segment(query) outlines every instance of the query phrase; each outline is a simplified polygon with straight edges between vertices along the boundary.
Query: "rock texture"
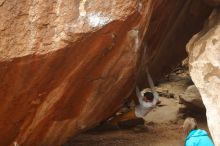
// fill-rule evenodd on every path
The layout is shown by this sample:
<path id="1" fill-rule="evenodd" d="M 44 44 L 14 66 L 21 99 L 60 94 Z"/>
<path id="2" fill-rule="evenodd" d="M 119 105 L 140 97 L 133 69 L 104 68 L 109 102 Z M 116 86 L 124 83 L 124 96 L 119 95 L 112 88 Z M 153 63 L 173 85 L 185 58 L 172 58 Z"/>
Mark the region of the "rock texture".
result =
<path id="1" fill-rule="evenodd" d="M 211 6 L 217 7 L 220 6 L 220 0 L 204 0 L 205 2 Z"/>
<path id="2" fill-rule="evenodd" d="M 195 85 L 192 85 L 188 87 L 187 88 L 184 93 L 183 93 L 179 96 L 180 102 L 184 104 L 188 110 L 193 111 L 201 113 L 205 111 L 205 107 L 202 100 L 201 96 L 198 90 Z"/>
<path id="3" fill-rule="evenodd" d="M 134 87 L 136 64 L 140 50 L 139 47 L 145 32 L 143 29 L 148 23 L 153 6 L 151 1 L 144 1 L 144 3 L 138 3 L 138 1 L 122 0 L 107 1 L 99 0 L 94 1 L 82 0 L 51 0 L 47 1 L 33 0 L 25 0 L 23 1 L 3 1 L 0 8 L 1 20 L 0 47 L 0 88 L 1 90 L 0 95 L 1 99 L 0 104 L 0 146 L 6 146 L 15 143 L 26 146 L 54 146 L 59 145 L 65 141 L 68 137 L 92 126 L 105 119 L 115 112 L 123 103 Z"/>
<path id="4" fill-rule="evenodd" d="M 148 56 L 145 61 L 153 63 L 150 67 L 151 71 L 155 73 L 154 77 L 158 76 L 167 66 L 166 64 L 172 65 L 182 57 L 185 44 L 188 38 L 197 31 L 210 12 L 210 8 L 205 5 L 202 1 L 198 0 L 193 1 L 189 0 L 166 0 L 162 1 L 148 0 L 52 0 L 45 1 L 39 0 L 24 0 L 20 1 L 4 0 L 0 0 L 0 91 L 0 146 L 14 145 L 31 146 L 54 146 L 59 145 L 65 141 L 69 137 L 97 124 L 101 121 L 107 118 L 119 109 L 123 104 L 135 86 L 136 78 L 138 68 L 143 67 L 140 63 L 141 58 L 147 41 L 150 51 L 145 52 Z M 170 59 L 175 55 L 176 59 Z"/>
<path id="5" fill-rule="evenodd" d="M 220 109 L 220 53 L 220 10 L 218 9 L 213 12 L 209 19 L 209 20 L 203 30 L 192 38 L 188 44 L 189 59 L 189 63 L 190 73 L 193 80 L 195 84 L 200 92 L 205 106 L 207 111 L 207 115 L 208 125 L 215 144 L 215 146 L 220 146 L 220 135 L 219 131 L 220 127 L 220 115 L 219 117 Z"/>
<path id="6" fill-rule="evenodd" d="M 203 23 L 205 19 L 209 16 L 211 9 L 206 6 L 203 1 L 197 0 L 187 0 L 183 1 L 179 0 L 165 0 L 161 1 L 157 1 L 152 16 L 144 43 L 146 50 L 145 63 L 142 64 L 146 65 L 147 64 L 153 78 L 157 79 L 162 75 L 160 74 L 165 74 L 169 72 L 174 66 L 178 62 L 182 61 L 187 55 L 185 48 L 186 45 L 192 36 L 194 34 L 202 29 Z M 142 75 L 140 78 L 145 80 L 146 76 Z M 142 67 L 143 69 L 146 67 Z"/>

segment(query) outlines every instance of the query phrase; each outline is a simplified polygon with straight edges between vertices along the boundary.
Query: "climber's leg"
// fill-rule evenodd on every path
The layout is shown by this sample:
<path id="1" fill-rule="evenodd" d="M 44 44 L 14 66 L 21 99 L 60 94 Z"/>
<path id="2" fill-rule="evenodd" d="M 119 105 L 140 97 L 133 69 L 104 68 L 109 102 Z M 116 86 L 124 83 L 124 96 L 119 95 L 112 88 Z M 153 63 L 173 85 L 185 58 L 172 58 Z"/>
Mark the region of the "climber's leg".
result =
<path id="1" fill-rule="evenodd" d="M 112 125 L 118 125 L 118 123 L 130 120 L 137 119 L 136 114 L 135 116 L 135 111 L 133 110 L 126 113 L 124 113 L 122 114 L 117 116 L 108 122 Z"/>

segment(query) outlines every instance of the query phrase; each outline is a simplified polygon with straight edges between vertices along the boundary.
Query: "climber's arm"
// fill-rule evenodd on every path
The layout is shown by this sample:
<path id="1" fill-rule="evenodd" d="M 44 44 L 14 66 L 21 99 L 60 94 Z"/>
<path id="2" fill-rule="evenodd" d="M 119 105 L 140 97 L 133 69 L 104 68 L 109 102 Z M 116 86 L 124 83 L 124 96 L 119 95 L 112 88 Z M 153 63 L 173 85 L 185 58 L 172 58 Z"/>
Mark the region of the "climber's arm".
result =
<path id="1" fill-rule="evenodd" d="M 153 102 L 151 102 L 155 105 L 156 105 L 159 99 L 159 97 L 158 93 L 157 93 L 152 79 L 148 70 L 148 68 L 146 68 L 146 71 L 149 85 L 153 93 L 154 97 Z"/>
<path id="2" fill-rule="evenodd" d="M 143 98 L 144 100 L 144 97 L 141 93 L 139 88 L 138 87 L 137 85 L 136 88 L 136 94 L 138 98 L 140 104 L 144 102 Z"/>

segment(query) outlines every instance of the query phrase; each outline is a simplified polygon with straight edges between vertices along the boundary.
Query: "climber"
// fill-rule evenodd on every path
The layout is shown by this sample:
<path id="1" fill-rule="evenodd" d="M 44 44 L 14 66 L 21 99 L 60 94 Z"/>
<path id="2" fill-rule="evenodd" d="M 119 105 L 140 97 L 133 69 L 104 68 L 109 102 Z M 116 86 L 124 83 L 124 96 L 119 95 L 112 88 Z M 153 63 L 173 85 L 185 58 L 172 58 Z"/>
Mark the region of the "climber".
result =
<path id="1" fill-rule="evenodd" d="M 150 92 L 145 92 L 147 93 L 142 94 L 138 87 L 136 87 L 136 95 L 138 99 L 139 102 L 140 103 L 135 106 L 134 110 L 131 110 L 126 113 L 124 113 L 115 117 L 109 121 L 110 124 L 115 126 L 119 124 L 118 123 L 125 121 L 127 121 L 135 119 L 144 119 L 145 116 L 155 107 L 158 102 L 158 98 L 154 98 L 154 94 Z"/>
<path id="2" fill-rule="evenodd" d="M 148 115 L 146 114 L 150 112 L 152 108 L 156 106 L 156 104 L 160 103 L 159 98 L 159 97 L 158 93 L 157 93 L 152 79 L 148 70 L 148 68 L 146 68 L 146 72 L 148 80 L 148 83 L 150 87 L 152 92 L 148 92 L 144 93 L 144 97 L 141 93 L 138 87 L 136 87 L 136 94 L 139 100 L 139 105 L 136 106 L 135 111 L 135 115 L 138 117 L 144 118 L 144 116 Z"/>
<path id="3" fill-rule="evenodd" d="M 214 146 L 213 142 L 212 141 L 209 137 L 206 131 L 204 130 L 199 129 L 198 130 L 196 120 L 194 118 L 188 117 L 190 118 L 186 118 L 186 120 L 184 122 L 183 126 L 184 134 L 187 136 L 185 140 L 185 146 Z"/>
<path id="4" fill-rule="evenodd" d="M 137 85 L 136 88 L 136 95 L 138 99 L 139 103 L 139 104 L 136 105 L 134 110 L 128 112 L 120 115 L 116 117 L 111 120 L 110 121 L 111 124 L 116 125 L 118 125 L 116 124 L 122 121 L 125 121 L 133 119 L 141 118 L 143 119 L 159 102 L 159 96 L 155 89 L 152 78 L 151 77 L 147 69 L 146 71 L 148 79 L 148 82 L 150 86 L 152 92 L 147 92 L 143 94 L 141 92 Z"/>
<path id="5" fill-rule="evenodd" d="M 149 92 L 144 93 L 144 95 L 142 95 L 138 87 L 136 87 L 136 93 L 139 101 L 139 105 L 136 105 L 135 109 L 135 113 L 136 117 L 140 118 L 144 118 L 156 105 L 158 102 L 158 97 L 157 93 L 153 93 Z"/>

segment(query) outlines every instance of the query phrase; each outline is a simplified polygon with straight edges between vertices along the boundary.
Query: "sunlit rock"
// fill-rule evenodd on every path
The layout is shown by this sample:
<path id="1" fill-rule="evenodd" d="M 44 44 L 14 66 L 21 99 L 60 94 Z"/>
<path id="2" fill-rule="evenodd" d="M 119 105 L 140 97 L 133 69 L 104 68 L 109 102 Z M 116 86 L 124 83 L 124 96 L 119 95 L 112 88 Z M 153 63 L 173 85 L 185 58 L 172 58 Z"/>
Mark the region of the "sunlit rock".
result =
<path id="1" fill-rule="evenodd" d="M 215 10 L 210 17 L 209 20 L 201 32 L 200 32 L 193 37 L 188 44 L 189 60 L 189 67 L 191 76 L 195 84 L 200 92 L 203 101 L 207 111 L 206 113 L 208 122 L 209 129 L 211 133 L 213 139 L 216 146 L 220 146 L 220 135 L 219 131 L 220 127 L 220 114 L 219 116 L 220 110 L 220 69 L 220 10 Z"/>

